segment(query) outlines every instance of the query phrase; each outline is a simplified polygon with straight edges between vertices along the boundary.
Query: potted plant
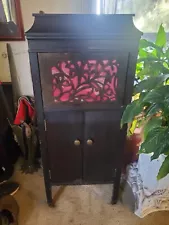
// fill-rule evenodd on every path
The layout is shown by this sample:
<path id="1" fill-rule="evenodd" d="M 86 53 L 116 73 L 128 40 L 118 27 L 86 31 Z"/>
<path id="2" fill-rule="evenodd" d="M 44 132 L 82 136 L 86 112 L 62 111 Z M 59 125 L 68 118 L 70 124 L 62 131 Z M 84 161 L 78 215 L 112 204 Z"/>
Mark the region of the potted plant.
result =
<path id="1" fill-rule="evenodd" d="M 166 34 L 164 29 L 162 25 L 161 25 L 158 32 L 155 43 L 143 39 L 140 41 L 138 61 L 136 71 L 136 78 L 134 88 L 133 100 L 126 108 L 122 116 L 121 125 L 128 124 L 128 135 L 132 135 L 137 128 L 142 128 L 142 144 L 141 142 L 139 153 L 152 153 L 151 159 L 153 160 L 158 158 L 162 154 L 166 155 L 165 159 L 160 169 L 158 174 L 157 179 L 160 179 L 166 176 L 169 172 L 169 48 L 167 47 Z"/>

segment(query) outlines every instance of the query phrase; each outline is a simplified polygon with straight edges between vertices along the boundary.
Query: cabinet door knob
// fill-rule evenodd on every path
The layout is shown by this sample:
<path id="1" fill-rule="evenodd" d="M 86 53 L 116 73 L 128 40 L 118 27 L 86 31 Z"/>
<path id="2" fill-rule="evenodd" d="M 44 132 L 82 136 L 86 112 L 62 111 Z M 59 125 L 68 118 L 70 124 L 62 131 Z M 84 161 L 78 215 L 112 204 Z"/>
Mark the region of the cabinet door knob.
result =
<path id="1" fill-rule="evenodd" d="M 79 142 L 81 141 L 77 139 L 74 141 L 74 145 L 78 146 L 82 143 Z"/>
<path id="2" fill-rule="evenodd" d="M 87 145 L 92 145 L 93 143 L 94 142 L 90 139 L 87 140 Z"/>

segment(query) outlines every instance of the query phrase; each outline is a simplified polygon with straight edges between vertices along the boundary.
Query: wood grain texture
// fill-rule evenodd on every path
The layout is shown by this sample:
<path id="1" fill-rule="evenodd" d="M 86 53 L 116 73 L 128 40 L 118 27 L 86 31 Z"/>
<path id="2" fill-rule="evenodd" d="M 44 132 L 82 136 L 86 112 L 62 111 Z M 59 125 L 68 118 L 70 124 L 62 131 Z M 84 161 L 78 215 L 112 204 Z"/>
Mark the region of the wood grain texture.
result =
<path id="1" fill-rule="evenodd" d="M 113 179 L 115 175 L 114 171 L 121 159 L 122 152 L 121 143 L 121 133 L 120 126 L 121 110 L 114 111 L 101 111 L 85 112 L 85 135 L 84 158 L 84 180 L 89 182 L 94 181 L 100 181 L 100 183 L 109 182 Z M 86 141 L 90 139 L 93 141 L 93 145 L 88 145 Z"/>
<path id="2" fill-rule="evenodd" d="M 73 182 L 77 180 L 82 178 L 82 158 L 83 136 L 83 112 L 45 112 L 45 117 L 47 125 L 47 140 L 49 152 L 49 157 L 51 173 L 51 178 L 52 182 L 58 183 Z M 76 146 L 74 143 L 75 139 L 80 141 L 80 145 Z"/>

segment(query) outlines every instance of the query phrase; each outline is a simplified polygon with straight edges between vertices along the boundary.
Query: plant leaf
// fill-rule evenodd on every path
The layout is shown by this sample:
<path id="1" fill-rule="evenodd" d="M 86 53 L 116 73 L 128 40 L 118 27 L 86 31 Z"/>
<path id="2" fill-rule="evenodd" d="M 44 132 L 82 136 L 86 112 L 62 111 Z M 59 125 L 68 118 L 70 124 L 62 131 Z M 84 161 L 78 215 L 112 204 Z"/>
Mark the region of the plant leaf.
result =
<path id="1" fill-rule="evenodd" d="M 159 180 L 165 177 L 169 172 L 169 155 L 165 158 L 164 162 L 163 162 L 161 167 L 159 171 L 157 176 L 157 180 Z"/>
<path id="2" fill-rule="evenodd" d="M 141 39 L 139 43 L 139 50 L 140 48 L 144 49 L 148 49 L 146 48 L 151 49 L 149 48 L 160 50 L 161 52 L 161 48 L 159 46 L 152 42 L 145 39 Z"/>
<path id="3" fill-rule="evenodd" d="M 169 131 L 168 127 L 162 127 L 158 126 L 160 127 L 156 127 L 149 131 L 146 138 L 142 144 L 141 147 L 140 152 L 143 153 L 153 153 L 153 157 L 152 155 L 151 160 L 157 159 L 162 154 L 166 154 L 168 152 L 169 148 L 169 144 L 168 135 Z"/>
<path id="4" fill-rule="evenodd" d="M 149 117 L 156 114 L 160 111 L 161 108 L 163 108 L 162 104 L 158 103 L 159 104 L 153 103 L 155 104 L 152 104 L 148 107 L 147 108 L 145 112 L 145 116 L 148 117 Z"/>
<path id="5" fill-rule="evenodd" d="M 168 60 L 169 58 L 169 49 L 168 47 L 165 53 L 166 58 L 167 57 Z"/>
<path id="6" fill-rule="evenodd" d="M 137 69 L 136 77 L 138 78 L 142 75 L 151 76 L 157 76 L 163 74 L 169 74 L 169 70 L 166 66 L 165 63 L 167 63 L 163 60 L 155 59 L 148 57 L 146 58 L 139 58 L 137 61 L 137 62 L 140 66 L 141 62 L 143 65 L 144 66 L 140 69 L 139 70 Z"/>
<path id="7" fill-rule="evenodd" d="M 137 78 L 141 78 L 143 74 L 144 75 L 148 75 L 152 72 L 151 71 L 149 67 L 144 67 L 144 68 L 138 71 L 137 72 L 136 76 Z M 143 77 L 144 79 L 144 76 Z"/>
<path id="8" fill-rule="evenodd" d="M 164 47 L 166 44 L 166 33 L 162 24 L 161 24 L 159 29 L 157 35 L 156 39 L 155 44 L 160 47 Z"/>
<path id="9" fill-rule="evenodd" d="M 165 63 L 164 61 L 163 66 L 168 69 L 169 69 L 169 67 L 166 61 Z"/>
<path id="10" fill-rule="evenodd" d="M 142 92 L 144 90 L 151 90 L 157 87 L 158 86 L 159 86 L 165 81 L 169 78 L 169 74 L 164 74 L 166 75 L 162 75 L 154 77 L 150 77 L 146 80 L 141 81 L 140 83 L 135 86 L 135 89 L 134 94 L 136 94 Z"/>
<path id="11" fill-rule="evenodd" d="M 151 118 L 146 124 L 145 122 L 144 129 L 144 138 L 145 140 L 147 136 L 150 131 L 156 127 L 159 127 L 162 123 L 162 118 L 160 117 L 155 117 Z"/>
<path id="12" fill-rule="evenodd" d="M 155 61 L 159 60 L 157 59 L 159 58 L 152 56 L 153 57 L 148 56 L 150 57 L 141 57 L 137 59 L 137 63 L 139 63 L 145 61 L 150 62 L 148 63 Z"/>
<path id="13" fill-rule="evenodd" d="M 147 39 L 141 39 L 139 43 L 139 50 L 141 48 L 145 48 L 154 46 L 154 43 L 146 40 Z"/>
<path id="14" fill-rule="evenodd" d="M 139 99 L 134 101 L 128 105 L 127 106 L 123 113 L 123 115 L 121 121 L 121 126 L 122 126 L 127 123 L 132 122 L 135 117 L 136 116 L 142 112 L 142 108 L 143 109 L 141 104 L 140 103 Z"/>
<path id="15" fill-rule="evenodd" d="M 137 125 L 137 119 L 133 120 L 133 121 L 129 129 L 129 131 L 128 134 L 129 132 L 128 136 L 133 134 Z"/>
<path id="16" fill-rule="evenodd" d="M 165 85 L 167 86 L 164 86 L 154 89 L 145 96 L 143 100 L 145 102 L 156 103 L 160 103 L 164 101 L 166 99 L 168 99 L 169 95 L 169 85 Z"/>
<path id="17" fill-rule="evenodd" d="M 147 57 L 149 56 L 149 53 L 144 50 L 141 48 L 140 48 L 138 53 L 139 57 L 144 57 L 142 58 Z"/>
<path id="18" fill-rule="evenodd" d="M 156 127 L 150 130 L 146 137 L 146 138 L 141 145 L 139 153 L 140 151 L 140 153 L 144 153 L 146 154 L 151 153 L 157 151 L 162 152 L 161 148 L 165 147 L 163 145 L 164 137 L 166 134 L 167 127 L 157 126 L 159 127 Z M 159 154 L 161 154 L 160 152 Z"/>
<path id="19" fill-rule="evenodd" d="M 151 161 L 159 158 L 160 155 L 163 154 L 167 153 L 169 150 L 169 144 L 167 144 L 169 143 L 164 144 L 161 146 L 162 147 L 155 150 L 153 155 L 151 157 Z M 164 142 L 165 143 L 165 139 Z"/>

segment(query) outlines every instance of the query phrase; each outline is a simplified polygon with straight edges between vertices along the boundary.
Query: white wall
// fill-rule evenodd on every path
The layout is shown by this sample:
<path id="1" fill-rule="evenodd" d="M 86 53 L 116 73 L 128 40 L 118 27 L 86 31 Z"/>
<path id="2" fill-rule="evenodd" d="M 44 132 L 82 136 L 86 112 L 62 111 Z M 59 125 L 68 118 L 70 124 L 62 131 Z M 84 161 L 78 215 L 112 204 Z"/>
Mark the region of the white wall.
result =
<path id="1" fill-rule="evenodd" d="M 82 13 L 83 11 L 83 0 L 21 0 L 21 4 L 23 19 L 25 30 L 29 29 L 31 26 L 33 22 L 32 12 L 33 13 L 37 13 L 41 10 L 45 12 L 46 13 Z"/>
<path id="2" fill-rule="evenodd" d="M 92 10 L 92 1 L 95 2 L 92 0 L 20 0 L 23 20 L 25 32 L 26 31 L 31 27 L 32 23 L 33 25 L 33 20 L 32 13 L 37 13 L 41 10 L 45 12 L 46 13 L 90 13 Z M 10 42 L 10 61 L 12 80 L 14 84 L 14 89 L 17 96 L 22 95 L 33 95 L 32 83 L 30 69 L 28 53 L 28 48 L 27 41 L 18 42 Z"/>

